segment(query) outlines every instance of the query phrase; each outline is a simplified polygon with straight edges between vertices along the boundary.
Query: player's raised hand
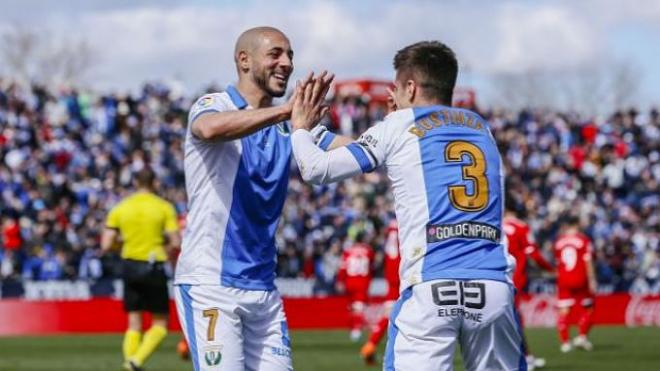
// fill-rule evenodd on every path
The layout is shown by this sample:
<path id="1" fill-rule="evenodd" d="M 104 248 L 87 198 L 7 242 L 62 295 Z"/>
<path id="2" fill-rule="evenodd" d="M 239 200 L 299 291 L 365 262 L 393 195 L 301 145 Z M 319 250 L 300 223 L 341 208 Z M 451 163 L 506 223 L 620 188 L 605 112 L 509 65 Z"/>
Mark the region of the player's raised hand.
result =
<path id="1" fill-rule="evenodd" d="M 313 71 L 310 71 L 308 75 L 303 79 L 298 81 L 291 96 L 289 98 L 285 105 L 289 114 L 290 115 L 293 109 L 293 106 L 297 96 L 298 91 L 297 86 L 299 84 L 303 84 L 301 85 L 305 86 L 314 80 L 314 75 Z"/>
<path id="2" fill-rule="evenodd" d="M 296 88 L 296 97 L 293 103 L 291 118 L 291 122 L 294 130 L 299 129 L 304 129 L 308 130 L 315 126 L 328 111 L 328 107 L 324 104 L 327 93 L 334 78 L 334 74 L 329 74 L 325 71 L 315 78 L 313 76 L 305 81 L 298 81 Z"/>

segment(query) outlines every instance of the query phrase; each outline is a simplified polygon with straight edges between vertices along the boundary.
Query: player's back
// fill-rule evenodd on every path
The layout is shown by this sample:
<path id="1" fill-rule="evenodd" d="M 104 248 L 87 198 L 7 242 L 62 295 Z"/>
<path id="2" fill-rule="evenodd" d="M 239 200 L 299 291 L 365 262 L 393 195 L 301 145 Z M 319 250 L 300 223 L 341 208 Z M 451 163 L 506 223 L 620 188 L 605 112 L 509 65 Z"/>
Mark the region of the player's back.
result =
<path id="1" fill-rule="evenodd" d="M 592 260 L 592 250 L 589 238 L 585 235 L 579 232 L 569 232 L 559 236 L 553 247 L 554 249 L 557 268 L 557 282 L 559 286 L 578 288 L 588 285 L 587 264 Z"/>
<path id="2" fill-rule="evenodd" d="M 111 210 L 108 217 L 108 226 L 116 228 L 120 231 L 123 241 L 121 256 L 125 259 L 144 261 L 152 260 L 162 262 L 167 259 L 164 247 L 164 232 L 176 230 L 176 211 L 170 203 L 154 194 L 147 192 L 138 192 L 124 199 Z"/>
<path id="3" fill-rule="evenodd" d="M 255 290 L 270 290 L 274 288 L 275 268 L 275 232 L 285 199 L 288 183 L 291 151 L 288 124 L 282 123 L 265 128 L 240 139 L 225 141 L 202 140 L 193 134 L 190 127 L 197 117 L 207 112 L 221 112 L 249 109 L 247 103 L 236 89 L 230 86 L 225 92 L 205 95 L 196 102 L 191 109 L 185 143 L 184 167 L 189 207 L 181 253 L 177 264 L 176 283 L 218 285 Z"/>
<path id="4" fill-rule="evenodd" d="M 501 239 L 502 210 L 503 206 L 501 160 L 496 144 L 487 124 L 479 115 L 471 111 L 443 106 L 432 106 L 399 110 L 389 115 L 386 119 L 369 130 L 358 141 L 370 151 L 381 154 L 373 157 L 384 160 L 394 193 L 396 215 L 399 225 L 402 259 L 402 289 L 419 282 L 437 279 L 488 279 L 510 282 L 507 272 L 512 268 L 512 261 L 506 252 Z"/>

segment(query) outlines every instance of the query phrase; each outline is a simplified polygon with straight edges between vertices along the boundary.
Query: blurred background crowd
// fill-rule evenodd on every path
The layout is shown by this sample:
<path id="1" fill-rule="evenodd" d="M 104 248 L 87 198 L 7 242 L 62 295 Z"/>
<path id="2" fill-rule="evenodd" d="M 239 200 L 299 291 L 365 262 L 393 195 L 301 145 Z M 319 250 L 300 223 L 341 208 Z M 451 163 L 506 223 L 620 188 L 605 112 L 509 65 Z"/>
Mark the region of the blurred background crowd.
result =
<path id="1" fill-rule="evenodd" d="M 5 286 L 25 280 L 99 280 L 116 278 L 118 257 L 100 255 L 99 239 L 108 209 L 132 190 L 132 173 L 149 164 L 158 174 L 160 195 L 174 203 L 185 228 L 186 202 L 182 148 L 188 109 L 195 97 L 184 96 L 162 84 L 146 84 L 137 95 L 100 94 L 66 89 L 55 91 L 38 85 L 27 89 L 0 78 L 0 280 Z M 490 123 L 506 165 L 506 190 L 521 218 L 529 223 L 544 254 L 552 260 L 551 245 L 568 213 L 579 216 L 585 233 L 593 239 L 596 252 L 595 266 L 601 291 L 629 291 L 660 292 L 660 223 L 658 183 L 660 176 L 660 115 L 657 110 L 639 112 L 634 109 L 615 112 L 604 118 L 585 117 L 576 112 L 492 109 L 479 111 Z M 316 294 L 332 294 L 343 249 L 362 231 L 376 252 L 376 276 L 380 275 L 384 228 L 393 217 L 387 177 L 378 171 L 331 186 L 315 187 L 302 183 L 293 161 L 290 186 L 277 237 L 279 251 L 278 276 L 288 278 L 301 277 L 314 279 Z M 335 97 L 326 125 L 341 133 L 356 136 L 385 115 L 384 108 L 361 97 Z M 552 280 L 533 270 L 530 290 Z"/>

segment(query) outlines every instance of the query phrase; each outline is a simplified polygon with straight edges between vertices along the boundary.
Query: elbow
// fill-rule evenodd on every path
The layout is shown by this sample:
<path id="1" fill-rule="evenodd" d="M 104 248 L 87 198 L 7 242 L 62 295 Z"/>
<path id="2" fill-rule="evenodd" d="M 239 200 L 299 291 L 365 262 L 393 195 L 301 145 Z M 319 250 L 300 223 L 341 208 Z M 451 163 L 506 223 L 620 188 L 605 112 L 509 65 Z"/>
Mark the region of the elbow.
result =
<path id="1" fill-rule="evenodd" d="M 214 130 L 214 129 L 211 125 L 207 125 L 207 126 L 202 127 L 198 130 L 198 134 L 197 135 L 200 139 L 208 141 L 213 140 L 224 140 L 226 139 L 224 133 L 220 132 L 217 131 L 219 130 Z"/>
<path id="2" fill-rule="evenodd" d="M 304 170 L 300 172 L 304 182 L 314 185 L 323 185 L 327 183 L 327 177 L 319 171 L 318 171 L 316 167 L 310 167 L 300 167 Z"/>
<path id="3" fill-rule="evenodd" d="M 305 182 L 314 185 L 322 185 L 322 178 L 318 176 L 318 175 L 311 172 L 302 172 L 302 177 Z"/>
<path id="4" fill-rule="evenodd" d="M 214 121 L 208 120 L 203 116 L 196 120 L 193 124 L 193 132 L 199 139 L 207 141 L 216 140 L 231 140 L 230 135 L 227 131 L 226 125 L 220 124 Z"/>
<path id="5" fill-rule="evenodd" d="M 214 137 L 215 136 L 210 130 L 206 129 L 199 129 L 197 135 L 198 137 L 203 140 L 212 140 Z"/>

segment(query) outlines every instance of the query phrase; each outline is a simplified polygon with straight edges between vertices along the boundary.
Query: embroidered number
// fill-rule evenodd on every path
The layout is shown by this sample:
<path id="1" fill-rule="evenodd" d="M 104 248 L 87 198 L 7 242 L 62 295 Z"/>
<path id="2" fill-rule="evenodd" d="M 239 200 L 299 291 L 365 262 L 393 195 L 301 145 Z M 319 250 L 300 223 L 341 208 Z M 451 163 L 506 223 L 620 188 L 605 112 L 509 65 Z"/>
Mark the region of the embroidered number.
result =
<path id="1" fill-rule="evenodd" d="M 467 181 L 472 181 L 474 186 L 472 194 L 467 193 L 467 185 L 452 185 L 448 187 L 450 200 L 453 206 L 461 211 L 474 212 L 482 210 L 488 205 L 489 197 L 489 187 L 488 180 L 486 176 L 486 161 L 485 156 L 482 150 L 474 144 L 463 141 L 455 141 L 450 143 L 446 146 L 445 153 L 445 160 L 448 162 L 459 162 L 463 161 L 463 155 L 467 155 L 471 160 L 471 164 L 466 164 L 462 166 L 462 178 Z"/>

